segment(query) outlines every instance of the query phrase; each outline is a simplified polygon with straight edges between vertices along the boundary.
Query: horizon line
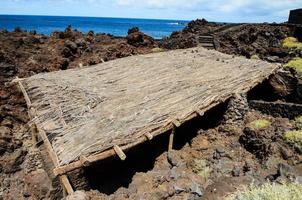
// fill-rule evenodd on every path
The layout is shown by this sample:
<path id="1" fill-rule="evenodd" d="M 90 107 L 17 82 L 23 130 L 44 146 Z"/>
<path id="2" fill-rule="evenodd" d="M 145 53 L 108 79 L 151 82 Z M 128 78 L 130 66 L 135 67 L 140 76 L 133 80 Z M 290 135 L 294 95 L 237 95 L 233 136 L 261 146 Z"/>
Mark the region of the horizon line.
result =
<path id="1" fill-rule="evenodd" d="M 177 19 L 159 18 L 144 18 L 126 17 L 117 17 L 99 16 L 85 16 L 67 15 L 53 15 L 35 14 L 4 14 L 0 13 L 0 16 L 26 16 L 49 17 L 76 17 L 93 18 L 103 18 L 120 19 L 130 19 L 147 20 L 162 20 L 179 21 L 188 22 L 199 19 L 203 19 L 204 18 L 199 18 L 187 20 L 183 19 Z"/>

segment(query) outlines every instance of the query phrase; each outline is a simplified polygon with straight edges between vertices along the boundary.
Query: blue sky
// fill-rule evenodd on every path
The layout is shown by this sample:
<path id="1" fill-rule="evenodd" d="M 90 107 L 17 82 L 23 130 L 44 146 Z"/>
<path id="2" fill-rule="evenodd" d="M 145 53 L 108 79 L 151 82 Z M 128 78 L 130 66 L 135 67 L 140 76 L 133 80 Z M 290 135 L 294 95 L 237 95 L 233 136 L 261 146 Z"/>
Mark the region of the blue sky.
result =
<path id="1" fill-rule="evenodd" d="M 288 18 L 288 14 L 290 9 L 302 8 L 302 0 L 0 0 L 0 14 L 50 15 L 63 16 L 82 16 L 105 17 L 143 18 L 164 19 L 180 19 L 189 20 L 199 18 L 205 18 L 211 21 L 230 22 L 285 22 Z"/>

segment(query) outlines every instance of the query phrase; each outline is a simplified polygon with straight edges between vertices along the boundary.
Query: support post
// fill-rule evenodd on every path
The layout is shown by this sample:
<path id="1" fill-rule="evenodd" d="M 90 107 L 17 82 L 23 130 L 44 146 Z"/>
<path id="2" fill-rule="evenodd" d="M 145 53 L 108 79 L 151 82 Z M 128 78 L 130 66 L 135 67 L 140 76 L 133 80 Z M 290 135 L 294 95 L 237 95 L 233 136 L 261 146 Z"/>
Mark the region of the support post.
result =
<path id="1" fill-rule="evenodd" d="M 30 127 L 31 132 L 32 142 L 35 147 L 37 147 L 37 127 L 33 124 L 31 124 Z"/>
<path id="2" fill-rule="evenodd" d="M 176 126 L 174 125 L 172 129 L 170 134 L 169 139 L 168 151 L 174 150 L 173 149 L 173 144 L 175 132 Z"/>
<path id="3" fill-rule="evenodd" d="M 63 186 L 63 193 L 64 191 L 68 194 L 72 194 L 74 191 L 68 179 L 67 175 L 62 175 L 61 177 L 60 175 L 60 180 Z"/>

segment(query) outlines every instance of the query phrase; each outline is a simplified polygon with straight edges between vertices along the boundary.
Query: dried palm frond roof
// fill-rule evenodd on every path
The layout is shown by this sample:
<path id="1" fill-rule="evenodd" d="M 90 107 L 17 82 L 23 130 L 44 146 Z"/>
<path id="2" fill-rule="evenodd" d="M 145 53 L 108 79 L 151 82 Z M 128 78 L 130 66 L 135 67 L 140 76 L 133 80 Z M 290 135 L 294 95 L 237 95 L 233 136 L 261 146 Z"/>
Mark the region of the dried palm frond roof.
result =
<path id="1" fill-rule="evenodd" d="M 30 107 L 34 109 L 34 121 L 45 134 L 58 161 L 58 167 L 64 167 L 71 163 L 79 162 L 81 155 L 96 161 L 99 154 L 111 150 L 115 146 L 125 149 L 145 141 L 170 129 L 172 124 L 180 124 L 194 117 L 196 113 L 201 114 L 220 102 L 229 98 L 232 94 L 246 92 L 273 73 L 278 66 L 263 61 L 246 59 L 241 57 L 237 57 L 202 48 L 194 48 L 183 50 L 177 50 L 152 54 L 127 57 L 85 68 L 39 74 L 20 80 L 30 100 Z M 79 167 L 78 163 L 73 165 L 73 168 Z"/>

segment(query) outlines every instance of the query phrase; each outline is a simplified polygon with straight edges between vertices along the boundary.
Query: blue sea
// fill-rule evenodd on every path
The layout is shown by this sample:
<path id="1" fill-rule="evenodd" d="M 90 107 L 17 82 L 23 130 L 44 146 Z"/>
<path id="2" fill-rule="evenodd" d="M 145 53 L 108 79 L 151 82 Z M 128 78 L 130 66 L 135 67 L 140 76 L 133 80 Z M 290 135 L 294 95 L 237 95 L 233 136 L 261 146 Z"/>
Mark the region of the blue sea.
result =
<path id="1" fill-rule="evenodd" d="M 127 35 L 128 29 L 134 27 L 139 27 L 141 31 L 153 37 L 158 39 L 167 36 L 169 36 L 172 32 L 181 30 L 187 25 L 188 21 L 176 20 L 168 20 L 146 19 L 115 18 L 91 17 L 73 17 L 51 16 L 34 16 L 12 15 L 0 15 L 0 29 L 5 29 L 9 31 L 13 31 L 15 27 L 19 27 L 23 30 L 35 30 L 39 33 L 47 35 L 54 31 L 63 31 L 69 24 L 73 28 L 85 33 L 92 30 L 96 33 L 106 33 L 111 34 L 115 36 L 123 36 Z"/>

